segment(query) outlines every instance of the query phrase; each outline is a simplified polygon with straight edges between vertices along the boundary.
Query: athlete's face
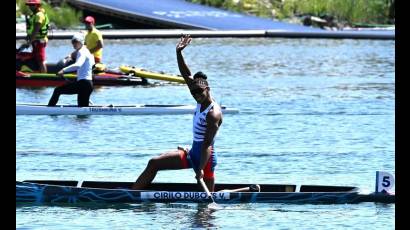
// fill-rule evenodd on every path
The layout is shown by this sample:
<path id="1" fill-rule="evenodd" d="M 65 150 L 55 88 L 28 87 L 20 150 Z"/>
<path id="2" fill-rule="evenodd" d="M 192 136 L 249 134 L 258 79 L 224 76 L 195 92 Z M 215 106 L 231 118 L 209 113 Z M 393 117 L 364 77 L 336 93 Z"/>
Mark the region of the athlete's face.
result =
<path id="1" fill-rule="evenodd" d="M 208 88 L 203 88 L 197 87 L 199 88 L 195 88 L 190 91 L 192 96 L 193 96 L 196 101 L 200 104 L 203 102 L 204 102 L 208 95 Z"/>
<path id="2" fill-rule="evenodd" d="M 72 44 L 74 49 L 77 50 L 78 50 L 82 47 L 82 43 L 75 40 L 72 40 Z"/>

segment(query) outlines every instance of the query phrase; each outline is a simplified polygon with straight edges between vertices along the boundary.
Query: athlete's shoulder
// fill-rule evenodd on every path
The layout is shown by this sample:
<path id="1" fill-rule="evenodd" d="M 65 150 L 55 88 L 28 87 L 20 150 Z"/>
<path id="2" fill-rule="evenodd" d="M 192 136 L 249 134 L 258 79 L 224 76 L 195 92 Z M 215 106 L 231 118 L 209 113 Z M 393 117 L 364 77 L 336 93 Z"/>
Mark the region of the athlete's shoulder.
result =
<path id="1" fill-rule="evenodd" d="M 222 110 L 220 106 L 215 101 L 213 107 L 209 110 L 207 118 L 208 118 L 212 120 L 217 121 L 221 120 L 222 116 Z"/>
<path id="2" fill-rule="evenodd" d="M 86 45 L 83 45 L 79 51 L 80 54 L 81 52 L 81 55 L 87 55 L 85 56 L 91 55 L 91 54 Z"/>

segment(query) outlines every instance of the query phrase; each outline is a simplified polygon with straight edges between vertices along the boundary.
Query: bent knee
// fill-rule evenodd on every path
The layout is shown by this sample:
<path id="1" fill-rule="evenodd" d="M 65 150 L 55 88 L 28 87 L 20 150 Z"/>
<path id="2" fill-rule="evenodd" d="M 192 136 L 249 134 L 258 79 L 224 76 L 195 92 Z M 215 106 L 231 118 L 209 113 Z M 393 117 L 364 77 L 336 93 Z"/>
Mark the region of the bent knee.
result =
<path id="1" fill-rule="evenodd" d="M 147 164 L 148 168 L 149 168 L 153 170 L 159 170 L 159 166 L 158 159 L 157 157 L 153 157 L 155 158 L 151 158 L 148 162 L 148 166 Z"/>

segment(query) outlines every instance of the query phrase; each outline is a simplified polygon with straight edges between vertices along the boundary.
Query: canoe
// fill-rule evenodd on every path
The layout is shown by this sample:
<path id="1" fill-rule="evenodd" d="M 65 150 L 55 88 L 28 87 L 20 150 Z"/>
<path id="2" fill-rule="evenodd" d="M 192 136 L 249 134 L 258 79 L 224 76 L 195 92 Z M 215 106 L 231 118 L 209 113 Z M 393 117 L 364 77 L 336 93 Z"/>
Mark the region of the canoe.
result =
<path id="1" fill-rule="evenodd" d="M 121 86 L 144 85 L 148 85 L 149 83 L 147 79 L 152 79 L 170 82 L 185 83 L 182 77 L 175 75 L 166 74 L 166 73 L 152 71 L 136 67 L 132 67 L 123 65 L 118 68 L 120 70 L 112 69 L 105 69 L 99 72 L 94 71 L 93 78 L 93 82 L 95 86 Z M 50 86 L 54 87 L 62 85 L 68 80 L 74 81 L 76 78 L 76 73 L 64 74 L 65 79 L 55 76 L 58 71 L 57 64 L 47 64 L 48 73 L 42 73 L 30 71 L 30 68 L 25 68 L 21 71 L 16 71 L 16 87 L 46 87 Z"/>
<path id="2" fill-rule="evenodd" d="M 72 81 L 76 80 L 76 74 L 74 73 L 64 74 L 65 79 L 55 76 L 58 71 L 56 64 L 47 64 L 48 73 L 31 72 L 27 70 L 25 71 L 16 71 L 16 87 L 46 87 L 50 86 L 54 87 L 62 85 L 68 81 Z M 122 86 L 145 85 L 149 85 L 147 79 L 134 75 L 130 74 L 126 74 L 120 71 L 109 69 L 107 69 L 102 72 L 94 72 L 93 77 L 93 82 L 95 86 Z M 147 75 L 151 72 L 147 71 Z"/>
<path id="3" fill-rule="evenodd" d="M 172 82 L 185 84 L 185 81 L 181 76 L 171 75 L 163 73 L 156 73 L 147 71 L 141 68 L 123 65 L 122 64 L 119 68 L 123 73 L 129 74 L 131 73 L 137 76 L 144 78 L 153 79 L 158 80 Z"/>
<path id="4" fill-rule="evenodd" d="M 144 190 L 131 190 L 132 182 L 86 181 L 42 180 L 28 180 L 26 181 L 16 181 L 16 203 L 32 203 L 36 204 L 51 203 L 80 203 L 84 202 L 111 203 L 129 203 L 152 202 L 166 203 L 173 202 L 191 202 L 196 203 L 211 202 L 206 194 L 199 185 L 187 183 L 153 183 Z M 307 204 L 339 204 L 369 202 L 390 203 L 395 203 L 395 195 L 388 193 L 360 193 L 359 188 L 347 186 L 301 185 L 299 191 L 296 191 L 297 186 L 290 184 L 259 184 L 260 191 L 249 189 L 256 186 L 251 184 L 225 184 L 221 183 L 215 185 L 216 192 L 211 193 L 216 203 L 274 203 Z"/>
<path id="5" fill-rule="evenodd" d="M 197 106 L 193 105 L 151 105 L 147 104 L 125 105 L 94 105 L 87 107 L 79 107 L 75 105 L 66 105 L 48 106 L 44 104 L 28 104 L 16 104 L 16 115 L 165 115 L 188 114 L 192 114 Z M 222 114 L 235 114 L 239 112 L 239 110 L 235 108 L 231 108 L 222 106 Z"/>
<path id="6" fill-rule="evenodd" d="M 54 87 L 62 85 L 67 81 L 58 77 L 54 74 L 46 73 L 36 73 L 16 72 L 16 87 Z M 142 79 L 138 77 L 115 74 L 111 73 L 99 73 L 93 75 L 93 82 L 95 86 L 124 86 L 145 85 L 149 84 L 146 79 Z M 77 75 L 73 74 L 67 74 L 63 76 L 68 80 L 74 81 Z"/>

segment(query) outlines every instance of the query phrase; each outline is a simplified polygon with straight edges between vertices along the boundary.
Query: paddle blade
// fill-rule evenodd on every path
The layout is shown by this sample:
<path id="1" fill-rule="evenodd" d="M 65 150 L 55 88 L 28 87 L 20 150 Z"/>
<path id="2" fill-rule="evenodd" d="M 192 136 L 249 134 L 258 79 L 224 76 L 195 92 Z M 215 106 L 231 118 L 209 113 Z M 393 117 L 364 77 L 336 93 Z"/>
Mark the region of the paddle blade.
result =
<path id="1" fill-rule="evenodd" d="M 220 210 L 223 208 L 221 206 L 214 202 L 213 202 L 209 204 L 208 204 L 207 208 L 213 210 Z"/>

